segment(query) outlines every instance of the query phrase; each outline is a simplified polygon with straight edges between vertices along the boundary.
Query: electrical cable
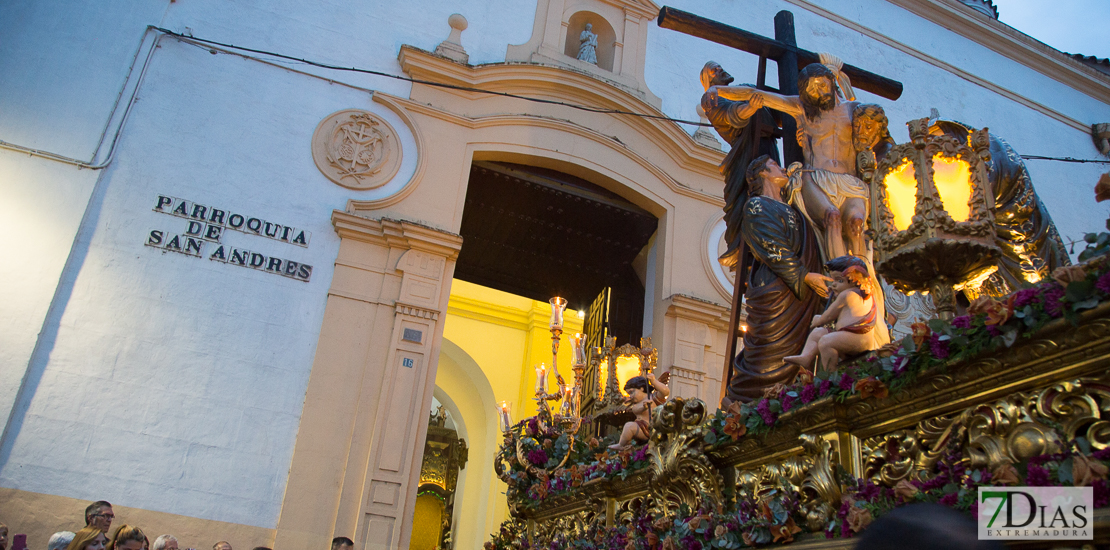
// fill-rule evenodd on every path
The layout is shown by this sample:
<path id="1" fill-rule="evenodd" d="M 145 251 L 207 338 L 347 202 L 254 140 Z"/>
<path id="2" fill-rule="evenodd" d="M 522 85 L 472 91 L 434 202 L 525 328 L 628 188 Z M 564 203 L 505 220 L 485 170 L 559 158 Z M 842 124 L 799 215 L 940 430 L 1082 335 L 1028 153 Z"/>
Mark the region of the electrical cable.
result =
<path id="1" fill-rule="evenodd" d="M 304 59 L 268 51 L 244 47 L 186 35 L 158 27 L 153 27 L 159 31 L 186 41 L 192 41 L 289 60 L 331 70 L 361 73 L 430 86 L 518 99 L 538 103 L 563 106 L 594 113 L 625 115 L 668 121 L 695 126 L 712 127 L 710 123 L 697 122 L 674 118 L 663 115 L 656 115 L 582 105 L 521 95 L 430 81 L 392 74 L 376 70 L 338 66 Z"/>
<path id="2" fill-rule="evenodd" d="M 1070 157 L 1051 157 L 1035 155 L 1020 155 L 1023 159 L 1030 160 L 1046 160 L 1077 163 L 1095 163 L 1110 164 L 1110 160 L 1092 159 L 1078 159 Z"/>
<path id="3" fill-rule="evenodd" d="M 455 85 L 412 78 L 369 69 L 338 66 L 304 59 L 259 49 L 249 48 L 181 34 L 159 27 L 153 27 L 161 32 L 183 40 L 216 45 L 221 47 L 265 55 L 327 69 L 368 74 L 413 83 L 437 87 L 499 96 L 546 104 L 563 106 L 594 113 L 628 115 L 667 121 L 702 127 L 714 127 L 711 123 L 696 122 L 659 115 L 654 115 L 620 110 L 595 107 L 495 91 L 472 87 Z M 1020 155 L 1026 160 L 1046 160 L 1077 163 L 1099 163 L 1110 164 L 1110 161 L 1094 159 L 1077 159 L 1069 157 L 1051 157 L 1036 155 Z"/>

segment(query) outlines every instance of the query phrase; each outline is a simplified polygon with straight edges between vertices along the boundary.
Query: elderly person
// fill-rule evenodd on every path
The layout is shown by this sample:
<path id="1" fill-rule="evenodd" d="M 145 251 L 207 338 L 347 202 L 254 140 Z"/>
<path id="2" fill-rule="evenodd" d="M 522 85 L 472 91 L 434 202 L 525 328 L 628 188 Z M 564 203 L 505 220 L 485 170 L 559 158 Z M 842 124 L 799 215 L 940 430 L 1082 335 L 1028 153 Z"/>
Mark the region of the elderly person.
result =
<path id="1" fill-rule="evenodd" d="M 98 528 L 90 525 L 78 531 L 68 546 L 66 550 L 105 550 L 108 540 L 104 532 Z"/>
<path id="2" fill-rule="evenodd" d="M 85 516 L 86 526 L 92 526 L 97 528 L 106 533 L 110 530 L 111 524 L 115 517 L 112 507 L 110 503 L 102 500 L 93 503 L 88 506 L 85 511 Z"/>
<path id="3" fill-rule="evenodd" d="M 151 549 L 152 550 L 178 550 L 178 540 L 173 535 L 167 534 L 163 534 L 156 538 Z"/>
<path id="4" fill-rule="evenodd" d="M 48 540 L 47 550 L 65 550 L 75 537 L 75 533 L 68 531 L 55 532 Z"/>

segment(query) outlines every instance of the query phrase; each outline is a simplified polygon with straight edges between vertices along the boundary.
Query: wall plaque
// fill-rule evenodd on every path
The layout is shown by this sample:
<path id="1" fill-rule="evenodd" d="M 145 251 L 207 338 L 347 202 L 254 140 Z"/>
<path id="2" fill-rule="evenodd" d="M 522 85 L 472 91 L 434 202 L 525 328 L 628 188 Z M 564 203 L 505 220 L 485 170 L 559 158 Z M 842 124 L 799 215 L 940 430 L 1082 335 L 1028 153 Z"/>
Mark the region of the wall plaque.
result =
<path id="1" fill-rule="evenodd" d="M 314 133 L 311 146 L 313 158 L 319 170 L 332 181 L 347 188 L 362 190 L 374 189 L 384 185 L 395 176 L 401 164 L 402 152 L 396 132 L 384 119 L 368 111 L 353 109 L 348 109 L 331 114 L 320 123 Z"/>

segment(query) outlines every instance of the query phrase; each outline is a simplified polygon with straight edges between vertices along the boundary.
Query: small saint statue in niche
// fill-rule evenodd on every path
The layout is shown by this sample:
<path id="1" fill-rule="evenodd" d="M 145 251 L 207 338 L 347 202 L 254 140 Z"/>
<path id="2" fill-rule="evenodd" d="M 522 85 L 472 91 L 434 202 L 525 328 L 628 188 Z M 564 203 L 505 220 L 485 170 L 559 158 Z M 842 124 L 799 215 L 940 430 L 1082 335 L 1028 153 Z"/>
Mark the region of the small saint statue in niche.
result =
<path id="1" fill-rule="evenodd" d="M 618 443 L 610 446 L 611 449 L 618 450 L 630 446 L 634 440 L 646 442 L 650 436 L 651 407 L 663 405 L 671 393 L 665 382 L 656 378 L 654 374 L 649 372 L 646 376 L 637 376 L 629 379 L 624 385 L 624 389 L 628 396 L 625 401 L 630 404 L 630 409 L 636 419 L 625 423 Z"/>
<path id="2" fill-rule="evenodd" d="M 808 369 L 820 355 L 820 367 L 826 371 L 833 371 L 843 356 L 862 353 L 878 348 L 875 337 L 879 318 L 875 297 L 879 287 L 878 281 L 869 272 L 866 262 L 860 257 L 847 255 L 835 258 L 825 264 L 832 280 L 828 283 L 831 303 L 823 314 L 815 316 L 811 323 L 811 331 L 801 354 L 783 357 L 785 362 L 795 364 Z M 824 326 L 835 322 L 834 328 L 830 330 Z"/>
<path id="3" fill-rule="evenodd" d="M 577 59 L 593 64 L 597 64 L 596 50 L 598 43 L 596 34 L 592 32 L 592 24 L 587 23 L 584 29 L 580 35 L 580 44 Z"/>

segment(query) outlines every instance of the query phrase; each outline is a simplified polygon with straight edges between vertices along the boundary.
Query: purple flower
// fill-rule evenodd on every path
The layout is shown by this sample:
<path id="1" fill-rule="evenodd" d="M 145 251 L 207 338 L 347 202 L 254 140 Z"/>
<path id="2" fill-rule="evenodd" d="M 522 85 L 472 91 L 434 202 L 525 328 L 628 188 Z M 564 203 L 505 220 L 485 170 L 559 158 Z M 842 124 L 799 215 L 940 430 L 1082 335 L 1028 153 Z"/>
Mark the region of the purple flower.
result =
<path id="1" fill-rule="evenodd" d="M 840 382 L 838 386 L 840 390 L 845 391 L 851 391 L 854 387 L 856 380 L 851 376 L 847 374 L 843 374 L 841 378 Z"/>
<path id="2" fill-rule="evenodd" d="M 527 453 L 526 457 L 529 461 L 538 466 L 544 465 L 548 460 L 546 452 L 541 448 L 537 448 L 532 450 Z"/>
<path id="3" fill-rule="evenodd" d="M 1050 479 L 1048 470 L 1038 465 L 1028 465 L 1026 482 L 1028 486 L 1050 486 Z"/>
<path id="4" fill-rule="evenodd" d="M 769 400 L 763 399 L 758 404 L 756 408 L 757 412 L 763 420 L 765 425 L 772 425 L 776 419 L 776 415 L 769 409 Z"/>
<path id="5" fill-rule="evenodd" d="M 817 395 L 817 388 L 812 384 L 808 384 L 800 391 L 800 401 L 804 404 L 809 403 L 816 399 Z"/>
<path id="6" fill-rule="evenodd" d="M 938 334 L 933 334 L 929 341 L 930 350 L 933 356 L 938 359 L 945 359 L 949 356 L 948 341 L 940 341 Z"/>
<path id="7" fill-rule="evenodd" d="M 1054 318 L 1059 317 L 1063 314 L 1064 304 L 1060 301 L 1066 294 L 1064 287 L 1057 285 L 1051 287 L 1044 292 L 1043 297 L 1046 312 Z"/>
<path id="8" fill-rule="evenodd" d="M 965 329 L 969 328 L 971 324 L 970 317 L 965 315 L 966 316 L 955 317 L 951 322 L 951 326 L 954 328 Z"/>
<path id="9" fill-rule="evenodd" d="M 1110 459 L 1110 447 L 1106 447 L 1102 449 L 1094 452 L 1090 456 L 1095 459 L 1103 461 Z"/>
<path id="10" fill-rule="evenodd" d="M 1039 289 L 1035 288 L 1030 288 L 1021 290 L 1014 294 L 1014 308 L 1017 309 L 1023 308 L 1027 305 L 1039 302 L 1038 298 L 1039 296 Z"/>
<path id="11" fill-rule="evenodd" d="M 940 498 L 938 502 L 945 506 L 952 507 L 956 505 L 958 498 L 957 493 L 949 493 Z"/>
<path id="12" fill-rule="evenodd" d="M 795 398 L 784 392 L 781 396 L 781 404 L 784 411 L 790 410 L 794 406 L 794 402 Z"/>
<path id="13" fill-rule="evenodd" d="M 824 395 L 828 394 L 831 389 L 831 385 L 832 385 L 830 380 L 823 380 L 820 385 L 818 389 L 819 395 Z"/>
<path id="14" fill-rule="evenodd" d="M 994 325 L 987 325 L 986 328 L 988 333 L 993 336 L 997 337 L 1002 335 L 1002 331 L 998 326 Z"/>
<path id="15" fill-rule="evenodd" d="M 909 358 L 906 356 L 896 356 L 893 362 L 893 367 L 892 374 L 899 375 L 905 372 L 908 366 L 909 362 Z"/>
<path id="16" fill-rule="evenodd" d="M 1104 293 L 1110 294 L 1110 271 L 1107 271 L 1098 278 L 1096 282 L 1096 289 Z"/>

